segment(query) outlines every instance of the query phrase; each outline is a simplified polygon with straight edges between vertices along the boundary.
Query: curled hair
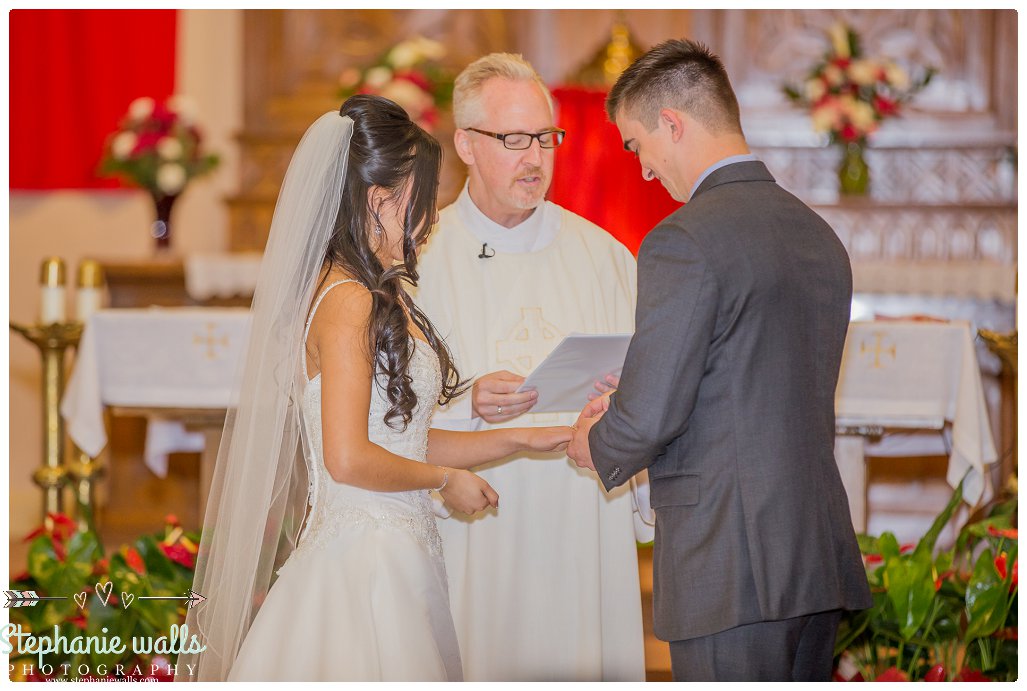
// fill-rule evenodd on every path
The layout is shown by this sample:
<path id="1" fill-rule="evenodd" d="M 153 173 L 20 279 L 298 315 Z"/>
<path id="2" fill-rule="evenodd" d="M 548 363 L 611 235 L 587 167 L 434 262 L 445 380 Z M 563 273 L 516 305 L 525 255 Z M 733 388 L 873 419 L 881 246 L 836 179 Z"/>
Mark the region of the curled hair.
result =
<path id="1" fill-rule="evenodd" d="M 504 53 L 491 53 L 475 60 L 460 73 L 454 82 L 453 100 L 454 122 L 459 129 L 482 125 L 481 121 L 484 115 L 481 100 L 481 92 L 486 82 L 494 78 L 499 78 L 515 81 L 534 82 L 540 87 L 546 99 L 551 115 L 554 110 L 552 95 L 539 74 L 535 70 L 520 54 Z"/>
<path id="2" fill-rule="evenodd" d="M 657 45 L 633 63 L 622 73 L 609 93 L 605 104 L 608 117 L 613 122 L 621 111 L 639 121 L 649 132 L 657 127 L 659 111 L 668 106 L 686 113 L 711 133 L 742 132 L 738 103 L 722 61 L 703 44 L 697 41 L 672 39 Z"/>
<path id="3" fill-rule="evenodd" d="M 354 124 L 348 159 L 345 183 L 333 233 L 326 250 L 324 273 L 315 295 L 319 293 L 334 265 L 368 288 L 373 299 L 368 325 L 368 347 L 372 355 L 376 381 L 387 396 L 390 405 L 384 420 L 392 427 L 405 429 L 418 402 L 408 372 L 415 345 L 410 336 L 407 313 L 438 356 L 442 377 L 442 389 L 439 402 L 444 404 L 461 393 L 465 382 L 461 381 L 448 348 L 425 315 L 412 301 L 403 286 L 404 281 L 417 286 L 416 250 L 427 238 L 435 218 L 442 149 L 436 140 L 413 122 L 402 108 L 390 100 L 375 95 L 354 95 L 341 104 L 340 115 L 350 117 Z M 386 190 L 392 199 L 402 194 L 409 181 L 410 195 L 404 216 L 403 262 L 385 267 L 376 255 L 369 238 L 378 221 L 379 209 L 371 208 L 369 191 L 374 185 Z"/>

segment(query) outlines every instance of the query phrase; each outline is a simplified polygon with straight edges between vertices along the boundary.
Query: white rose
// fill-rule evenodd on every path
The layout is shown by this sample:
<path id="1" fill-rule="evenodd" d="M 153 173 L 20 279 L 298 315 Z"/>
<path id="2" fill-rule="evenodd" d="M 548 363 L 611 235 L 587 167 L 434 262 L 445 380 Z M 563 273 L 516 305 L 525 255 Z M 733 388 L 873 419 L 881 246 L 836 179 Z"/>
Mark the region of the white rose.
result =
<path id="1" fill-rule="evenodd" d="M 835 23 L 827 30 L 832 44 L 835 55 L 842 58 L 846 58 L 850 57 L 850 53 L 848 33 L 848 27 L 841 23 Z"/>
<path id="2" fill-rule="evenodd" d="M 408 68 L 417 63 L 422 57 L 417 45 L 409 41 L 405 41 L 396 45 L 389 53 L 387 60 L 395 69 L 400 70 Z"/>
<path id="3" fill-rule="evenodd" d="M 111 143 L 111 152 L 114 158 L 118 160 L 123 160 L 129 157 L 135 147 L 138 140 L 137 135 L 132 132 L 122 132 L 114 137 Z"/>
<path id="4" fill-rule="evenodd" d="M 828 132 L 836 129 L 840 123 L 840 115 L 836 99 L 831 99 L 813 110 L 811 114 L 814 130 L 818 132 Z"/>
<path id="5" fill-rule="evenodd" d="M 368 70 L 365 76 L 365 84 L 372 89 L 376 89 L 380 88 L 389 82 L 392 78 L 392 72 L 389 68 L 382 66 L 377 66 Z"/>
<path id="6" fill-rule="evenodd" d="M 864 132 L 869 132 L 873 130 L 876 124 L 873 108 L 867 103 L 862 101 L 855 101 L 852 105 L 849 114 L 850 119 L 855 127 Z"/>
<path id="7" fill-rule="evenodd" d="M 836 87 L 842 84 L 844 80 L 844 73 L 836 65 L 830 64 L 824 68 L 823 75 L 829 86 Z"/>
<path id="8" fill-rule="evenodd" d="M 156 175 L 156 183 L 161 192 L 168 195 L 176 194 L 183 189 L 187 180 L 186 171 L 184 167 L 178 164 L 170 163 L 166 163 L 159 166 Z"/>
<path id="9" fill-rule="evenodd" d="M 181 95 L 177 95 L 171 97 L 168 101 L 168 107 L 172 112 L 176 113 L 180 121 L 187 126 L 196 122 L 197 116 L 197 108 L 194 100 L 187 96 Z"/>
<path id="10" fill-rule="evenodd" d="M 430 95 L 414 84 L 404 79 L 400 79 L 390 83 L 381 91 L 380 95 L 393 101 L 405 109 L 412 119 L 417 119 L 433 102 Z"/>
<path id="11" fill-rule="evenodd" d="M 159 157 L 165 160 L 178 160 L 182 157 L 184 150 L 183 146 L 177 138 L 171 137 L 162 137 L 157 143 L 156 147 Z"/>
<path id="12" fill-rule="evenodd" d="M 136 99 L 129 105 L 128 112 L 130 118 L 135 121 L 142 120 L 148 117 L 153 113 L 155 104 L 153 99 L 148 97 L 141 97 Z"/>
<path id="13" fill-rule="evenodd" d="M 895 88 L 899 90 L 904 90 L 908 88 L 910 84 L 908 75 L 903 69 L 894 63 L 887 63 L 885 66 L 885 76 L 888 83 Z"/>
<path id="14" fill-rule="evenodd" d="M 418 48 L 423 56 L 430 60 L 441 60 L 447 53 L 445 46 L 440 42 L 424 37 L 419 37 L 418 42 Z"/>
<path id="15" fill-rule="evenodd" d="M 818 78 L 808 80 L 805 84 L 805 96 L 808 101 L 816 103 L 826 92 L 826 88 L 822 80 Z"/>
<path id="16" fill-rule="evenodd" d="M 867 86 L 876 82 L 878 73 L 880 68 L 875 62 L 868 60 L 855 60 L 850 63 L 848 70 L 848 77 L 855 83 L 862 86 Z"/>

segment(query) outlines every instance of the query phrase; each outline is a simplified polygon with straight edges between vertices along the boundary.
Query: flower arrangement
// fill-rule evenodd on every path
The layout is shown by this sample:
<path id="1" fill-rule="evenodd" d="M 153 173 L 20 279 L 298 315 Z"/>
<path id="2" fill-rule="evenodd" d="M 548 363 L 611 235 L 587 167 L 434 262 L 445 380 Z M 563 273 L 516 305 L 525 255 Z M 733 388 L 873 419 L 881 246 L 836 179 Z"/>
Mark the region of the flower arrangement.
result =
<path id="1" fill-rule="evenodd" d="M 42 526 L 24 538 L 30 542 L 27 571 L 11 580 L 11 590 L 30 591 L 41 597 L 56 596 L 64 599 L 42 600 L 33 605 L 10 608 L 10 624 L 32 635 L 53 637 L 55 626 L 64 639 L 80 636 L 111 640 L 116 636 L 127 644 L 137 637 L 150 640 L 168 636 L 172 626 L 185 623 L 186 599 L 139 599 L 143 597 L 179 597 L 190 590 L 200 536 L 184 530 L 175 516 L 166 516 L 163 532 L 142 537 L 106 557 L 95 533 L 77 530 L 74 520 L 62 514 L 49 514 Z M 20 655 L 17 648 L 10 653 L 11 679 L 41 682 L 53 679 L 96 680 L 171 681 L 177 653 L 135 653 L 132 646 L 123 654 L 94 649 L 87 653 L 59 651 L 46 654 L 42 667 L 36 654 Z"/>
<path id="2" fill-rule="evenodd" d="M 132 102 L 118 129 L 107 140 L 101 165 L 102 173 L 116 175 L 148 191 L 156 198 L 179 195 L 190 180 L 213 170 L 219 162 L 218 155 L 203 152 L 201 133 L 196 124 L 195 108 L 187 98 L 176 96 L 159 103 L 148 97 L 138 98 Z"/>
<path id="3" fill-rule="evenodd" d="M 855 681 L 984 681 L 988 680 L 1009 681 L 1017 679 L 1017 622 L 1018 566 L 1015 498 L 995 506 L 986 518 L 963 527 L 952 549 L 935 553 L 936 540 L 963 497 L 960 484 L 949 503 L 917 545 L 899 545 L 894 535 L 887 532 L 877 538 L 859 535 L 874 603 L 869 610 L 845 613 L 836 643 L 836 653 L 841 655 L 836 679 Z"/>
<path id="4" fill-rule="evenodd" d="M 784 92 L 791 101 L 809 109 L 815 131 L 829 133 L 832 143 L 863 141 L 878 128 L 883 120 L 899 115 L 903 104 L 928 84 L 935 72 L 934 68 L 928 68 L 914 80 L 894 61 L 862 57 L 860 36 L 851 28 L 843 24 L 835 24 L 828 30 L 830 46 L 823 58 L 810 72 L 800 87 L 785 84 Z"/>
<path id="5" fill-rule="evenodd" d="M 828 29 L 829 47 L 821 61 L 813 67 L 801 85 L 787 84 L 783 86 L 784 93 L 793 103 L 809 109 L 815 131 L 829 134 L 831 143 L 846 146 L 846 152 L 839 175 L 843 193 L 865 194 L 869 181 L 869 170 L 862 156 L 868 137 L 878 129 L 882 121 L 899 115 L 904 104 L 929 83 L 936 70 L 928 67 L 914 79 L 901 67 L 891 60 L 866 58 L 862 54 L 860 36 L 850 27 L 839 22 Z"/>
<path id="6" fill-rule="evenodd" d="M 441 110 L 448 107 L 452 99 L 454 75 L 440 63 L 447 53 L 443 43 L 419 36 L 398 43 L 363 70 L 353 67 L 346 69 L 340 76 L 340 87 L 339 96 L 344 99 L 356 94 L 374 94 L 390 99 L 405 109 L 412 120 L 430 133 L 438 124 Z"/>

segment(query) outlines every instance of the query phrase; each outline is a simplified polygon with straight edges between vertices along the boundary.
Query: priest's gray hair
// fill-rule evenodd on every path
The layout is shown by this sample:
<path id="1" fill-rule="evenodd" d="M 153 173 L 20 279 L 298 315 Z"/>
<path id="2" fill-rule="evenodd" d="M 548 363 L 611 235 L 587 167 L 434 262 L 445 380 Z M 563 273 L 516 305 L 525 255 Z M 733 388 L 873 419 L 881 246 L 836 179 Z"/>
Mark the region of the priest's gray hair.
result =
<path id="1" fill-rule="evenodd" d="M 455 80 L 453 98 L 454 121 L 457 128 L 466 128 L 480 125 L 484 116 L 481 95 L 485 83 L 492 78 L 501 78 L 513 81 L 526 81 L 538 84 L 546 98 L 551 113 L 554 112 L 553 100 L 549 90 L 538 73 L 520 54 L 502 53 L 491 53 L 480 58 L 466 67 Z"/>
<path id="2" fill-rule="evenodd" d="M 610 120 L 614 122 L 620 113 L 638 121 L 650 132 L 657 127 L 660 109 L 668 107 L 684 112 L 712 134 L 742 133 L 738 103 L 721 59 L 702 43 L 691 40 L 672 40 L 657 45 L 637 60 L 622 73 L 607 96 L 605 107 Z"/>

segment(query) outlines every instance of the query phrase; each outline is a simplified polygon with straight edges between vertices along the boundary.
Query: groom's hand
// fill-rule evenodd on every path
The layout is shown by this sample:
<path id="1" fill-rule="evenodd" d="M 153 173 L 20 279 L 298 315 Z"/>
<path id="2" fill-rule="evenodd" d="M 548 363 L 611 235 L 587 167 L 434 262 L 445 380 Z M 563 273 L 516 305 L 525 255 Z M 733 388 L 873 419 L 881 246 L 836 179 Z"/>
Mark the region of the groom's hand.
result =
<path id="1" fill-rule="evenodd" d="M 588 435 L 591 428 L 605 413 L 609 406 L 609 393 L 585 405 L 574 426 L 574 434 L 568 447 L 567 454 L 579 467 L 595 471 L 594 465 L 591 458 Z"/>

